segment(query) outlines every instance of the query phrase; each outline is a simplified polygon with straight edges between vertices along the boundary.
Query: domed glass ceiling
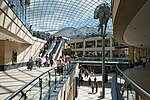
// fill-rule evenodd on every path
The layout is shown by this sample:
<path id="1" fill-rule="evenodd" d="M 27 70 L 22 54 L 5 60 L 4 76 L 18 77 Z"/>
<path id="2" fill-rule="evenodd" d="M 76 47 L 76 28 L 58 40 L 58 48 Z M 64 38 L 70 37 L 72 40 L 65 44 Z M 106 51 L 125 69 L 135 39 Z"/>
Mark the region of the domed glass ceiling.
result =
<path id="1" fill-rule="evenodd" d="M 84 33 L 84 29 L 82 28 L 88 28 L 93 29 L 98 26 L 99 22 L 98 20 L 93 18 L 94 14 L 94 11 L 97 6 L 103 2 L 106 2 L 110 4 L 111 0 L 30 0 L 30 3 L 28 7 L 27 8 L 27 21 L 31 26 L 32 24 L 32 30 L 37 31 L 49 31 L 47 32 L 63 30 L 66 28 L 71 27 L 75 29 L 80 29 L 77 31 L 82 31 L 82 33 L 86 34 L 88 33 Z M 110 20 L 108 24 L 110 30 L 111 28 L 112 30 L 112 23 Z M 97 31 L 97 28 L 96 29 Z"/>

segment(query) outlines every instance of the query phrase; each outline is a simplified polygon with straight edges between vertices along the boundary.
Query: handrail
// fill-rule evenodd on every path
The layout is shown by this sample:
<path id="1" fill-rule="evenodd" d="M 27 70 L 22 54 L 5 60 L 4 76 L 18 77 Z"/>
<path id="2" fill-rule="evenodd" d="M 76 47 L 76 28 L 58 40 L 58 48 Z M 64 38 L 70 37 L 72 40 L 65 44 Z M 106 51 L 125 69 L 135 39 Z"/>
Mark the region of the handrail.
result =
<path id="1" fill-rule="evenodd" d="M 87 58 L 83 57 L 79 57 L 76 59 L 101 59 L 99 60 L 103 59 L 99 57 L 85 57 Z M 128 58 L 106 58 L 106 60 L 128 60 Z"/>
<path id="2" fill-rule="evenodd" d="M 74 67 L 74 62 L 73 65 L 69 63 L 67 63 L 63 68 L 62 66 L 63 70 L 62 68 L 63 71 L 61 73 L 61 70 L 58 71 L 57 67 L 52 68 L 38 76 L 34 79 L 25 85 L 20 88 L 14 93 L 7 97 L 5 100 L 11 100 L 15 98 L 19 98 L 17 97 L 21 98 L 19 100 L 22 98 L 23 99 L 29 98 L 31 99 L 32 98 L 35 96 L 31 96 L 31 98 L 30 98 L 30 95 L 29 96 L 30 91 L 32 92 L 34 87 L 39 89 L 40 90 L 36 93 L 40 95 L 40 97 L 37 97 L 41 99 L 44 97 L 44 98 L 46 97 L 50 98 L 51 96 L 50 91 L 53 91 L 53 89 L 55 90 L 57 85 L 59 85 L 56 83 L 60 83 L 65 78 L 64 75 L 68 75 L 71 70 L 72 72 L 72 70 Z M 42 92 L 45 88 L 47 92 L 45 96 L 45 94 L 46 93 Z M 43 86 L 42 88 L 43 81 L 45 85 L 44 88 Z M 48 89 L 46 89 L 45 86 L 47 86 L 50 88 Z M 45 84 L 46 81 L 47 84 Z M 47 79 L 48 77 L 48 81 Z"/>
<path id="3" fill-rule="evenodd" d="M 135 90 L 139 90 L 135 92 L 139 93 L 139 95 L 141 95 L 142 97 L 145 98 L 146 100 L 150 99 L 150 94 L 139 86 L 126 75 L 119 69 L 118 64 L 116 66 L 117 70 L 123 75 L 124 78 L 125 78 L 125 80 L 131 83 L 131 85 L 133 85 L 133 87 L 135 87 Z M 141 93 L 143 93 L 141 94 Z M 142 95 L 142 94 L 144 94 Z"/>
<path id="4" fill-rule="evenodd" d="M 63 41 L 61 40 L 58 47 L 57 46 L 57 50 L 53 53 L 55 54 L 53 58 L 55 59 L 53 60 L 57 60 L 57 58 L 56 58 L 58 54 L 59 50 L 60 51 Z M 57 44 L 56 43 L 56 45 L 57 45 Z"/>
<path id="5" fill-rule="evenodd" d="M 54 69 L 56 69 L 56 67 L 55 67 L 51 69 L 50 69 L 47 71 L 38 76 L 34 79 L 28 83 L 24 85 L 24 86 L 20 88 L 14 93 L 5 99 L 6 100 L 11 100 L 12 99 L 20 93 L 23 91 L 21 90 L 23 90 L 33 83 L 35 81 L 48 72 Z"/>
<path id="6" fill-rule="evenodd" d="M 56 50 L 55 60 L 57 60 L 59 55 L 59 53 L 61 49 L 62 44 L 64 42 L 61 42 L 61 44 L 59 46 L 57 52 Z"/>
<path id="7" fill-rule="evenodd" d="M 83 57 L 79 58 L 81 57 L 77 58 L 71 61 L 74 62 L 87 63 L 101 63 L 102 62 L 102 58 L 95 57 L 91 57 L 81 58 Z M 114 64 L 119 63 L 124 64 L 128 64 L 128 59 L 126 58 L 123 59 L 119 58 L 106 58 L 105 61 L 105 63 L 110 64 L 110 63 Z"/>

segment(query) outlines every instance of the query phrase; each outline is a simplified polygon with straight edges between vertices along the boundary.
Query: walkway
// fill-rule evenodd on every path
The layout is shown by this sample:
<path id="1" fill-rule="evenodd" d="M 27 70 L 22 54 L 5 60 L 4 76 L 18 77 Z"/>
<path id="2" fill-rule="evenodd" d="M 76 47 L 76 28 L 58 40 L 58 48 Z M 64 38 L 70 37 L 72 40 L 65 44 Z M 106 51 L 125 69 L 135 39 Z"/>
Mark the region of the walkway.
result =
<path id="1" fill-rule="evenodd" d="M 150 63 L 149 61 L 146 65 L 146 66 L 144 69 L 142 65 L 140 65 L 136 67 L 125 70 L 125 74 L 138 85 L 148 92 L 150 95 Z"/>
<path id="2" fill-rule="evenodd" d="M 111 97 L 111 89 L 110 88 L 106 88 L 105 90 L 106 94 L 104 99 L 100 99 L 100 93 L 101 89 L 99 86 L 98 90 L 99 90 L 97 93 L 91 94 L 91 87 L 84 86 L 80 86 L 79 88 L 78 86 L 78 97 L 74 100 L 112 100 Z"/>
<path id="3" fill-rule="evenodd" d="M 27 70 L 27 67 L 20 67 L 22 68 L 8 70 L 6 71 L 0 71 L 0 100 L 4 100 L 5 98 L 13 93 L 21 87 L 26 84 L 32 80 L 36 77 L 43 73 L 44 72 L 48 71 L 50 69 L 54 67 L 47 67 L 35 68 L 34 67 L 32 71 Z"/>

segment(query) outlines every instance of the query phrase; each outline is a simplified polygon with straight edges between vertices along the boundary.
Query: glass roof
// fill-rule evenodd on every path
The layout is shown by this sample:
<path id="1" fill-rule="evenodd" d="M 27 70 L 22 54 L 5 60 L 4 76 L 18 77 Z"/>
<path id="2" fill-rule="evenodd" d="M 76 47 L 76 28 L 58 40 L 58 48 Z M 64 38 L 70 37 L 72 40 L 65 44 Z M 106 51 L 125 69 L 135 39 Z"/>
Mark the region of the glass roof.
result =
<path id="1" fill-rule="evenodd" d="M 97 6 L 103 2 L 106 2 L 110 4 L 111 0 L 30 0 L 30 3 L 28 7 L 27 8 L 27 23 L 28 21 L 29 25 L 32 25 L 32 30 L 37 31 L 49 31 L 49 32 L 53 31 L 57 31 L 61 30 L 60 32 L 62 32 L 62 30 L 75 30 L 79 33 L 83 33 L 80 35 L 85 35 L 87 34 L 87 28 L 89 28 L 88 30 L 91 30 L 96 29 L 97 31 L 97 27 L 99 23 L 98 19 L 94 19 L 93 17 L 94 15 L 94 11 Z M 109 21 L 108 25 L 111 30 L 112 28 L 112 23 L 113 22 Z M 63 32 L 64 35 L 66 33 L 64 32 Z M 74 33 L 72 32 L 72 34 L 76 34 Z M 66 31 L 68 33 L 70 32 Z M 78 32 L 77 30 L 78 28 Z M 86 29 L 86 33 L 85 31 Z M 94 32 L 93 30 L 92 32 Z M 96 31 L 95 32 L 96 34 Z"/>
<path id="2" fill-rule="evenodd" d="M 68 28 L 64 28 L 57 32 L 56 35 L 60 35 L 71 38 L 86 38 L 91 37 L 100 36 L 100 33 L 96 30 L 98 30 L 98 27 L 84 27 L 78 28 L 70 27 L 66 27 Z M 107 34 L 112 34 L 112 27 L 108 26 L 107 29 Z"/>

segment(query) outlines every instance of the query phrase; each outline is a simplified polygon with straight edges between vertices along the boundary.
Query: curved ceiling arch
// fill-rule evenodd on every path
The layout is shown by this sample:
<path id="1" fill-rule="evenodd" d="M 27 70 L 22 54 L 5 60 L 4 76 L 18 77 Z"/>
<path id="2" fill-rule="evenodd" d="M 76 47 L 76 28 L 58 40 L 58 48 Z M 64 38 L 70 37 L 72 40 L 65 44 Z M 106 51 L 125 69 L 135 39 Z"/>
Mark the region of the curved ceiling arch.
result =
<path id="1" fill-rule="evenodd" d="M 149 24 L 150 26 L 150 19 L 149 21 L 150 16 L 149 9 L 150 1 L 148 0 L 138 12 L 134 17 L 127 27 L 124 33 L 123 38 L 126 43 L 133 46 L 141 48 L 150 48 L 150 29 Z"/>

